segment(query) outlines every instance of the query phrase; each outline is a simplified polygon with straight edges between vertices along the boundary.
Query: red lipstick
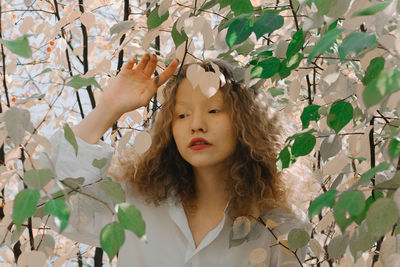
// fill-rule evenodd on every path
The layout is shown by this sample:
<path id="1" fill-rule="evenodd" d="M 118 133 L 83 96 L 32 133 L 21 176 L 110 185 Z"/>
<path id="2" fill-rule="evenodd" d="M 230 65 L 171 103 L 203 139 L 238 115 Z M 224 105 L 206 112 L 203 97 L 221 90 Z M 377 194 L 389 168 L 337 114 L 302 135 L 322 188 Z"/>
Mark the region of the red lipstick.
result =
<path id="1" fill-rule="evenodd" d="M 203 138 L 195 138 L 193 139 L 192 139 L 189 145 L 189 147 L 193 150 L 200 150 L 208 147 L 212 145 L 205 139 Z"/>

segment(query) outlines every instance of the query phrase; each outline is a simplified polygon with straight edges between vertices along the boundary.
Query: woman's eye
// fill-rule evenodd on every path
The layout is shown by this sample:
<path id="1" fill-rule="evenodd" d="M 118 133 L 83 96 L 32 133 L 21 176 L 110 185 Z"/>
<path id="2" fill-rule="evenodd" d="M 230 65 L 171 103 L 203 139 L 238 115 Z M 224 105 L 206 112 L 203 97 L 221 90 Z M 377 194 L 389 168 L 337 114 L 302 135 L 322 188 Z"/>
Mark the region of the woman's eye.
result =
<path id="1" fill-rule="evenodd" d="M 220 110 L 215 109 L 211 110 L 208 112 L 211 113 L 211 112 L 214 113 L 216 113 L 212 111 L 220 112 L 218 111 Z"/>
<path id="2" fill-rule="evenodd" d="M 180 114 L 182 115 L 178 115 L 178 118 L 183 119 L 185 117 L 181 117 L 186 115 L 184 114 Z"/>

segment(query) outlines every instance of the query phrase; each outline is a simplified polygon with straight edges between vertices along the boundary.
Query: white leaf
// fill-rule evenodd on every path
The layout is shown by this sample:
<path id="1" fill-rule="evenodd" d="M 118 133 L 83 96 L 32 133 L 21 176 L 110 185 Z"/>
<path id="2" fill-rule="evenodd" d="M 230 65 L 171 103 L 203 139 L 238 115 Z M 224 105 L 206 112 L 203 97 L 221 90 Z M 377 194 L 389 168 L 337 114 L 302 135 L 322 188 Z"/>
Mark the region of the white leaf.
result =
<path id="1" fill-rule="evenodd" d="M 226 42 L 226 36 L 228 28 L 226 28 L 218 32 L 218 28 L 217 28 L 213 31 L 216 32 L 216 36 L 214 44 L 214 48 L 220 53 L 224 53 L 228 51 L 229 49 L 229 47 Z"/>
<path id="2" fill-rule="evenodd" d="M 318 223 L 315 229 L 318 232 L 320 232 L 324 230 L 330 224 L 334 221 L 334 217 L 332 211 L 330 211 L 324 216 L 323 216 L 322 220 Z"/>
<path id="3" fill-rule="evenodd" d="M 396 253 L 394 254 L 393 254 L 387 257 L 385 262 L 384 267 L 400 267 L 400 254 Z M 377 264 L 373 265 L 376 266 L 376 265 Z M 387 261 L 387 265 L 386 263 Z"/>
<path id="4" fill-rule="evenodd" d="M 37 134 L 33 135 L 33 139 L 39 144 L 43 146 L 47 151 L 47 152 L 52 153 L 52 146 L 49 140 L 45 137 L 36 133 Z"/>
<path id="5" fill-rule="evenodd" d="M 46 254 L 47 257 L 54 257 L 55 241 L 53 237 L 51 235 L 47 234 L 39 234 L 35 236 L 34 241 L 35 246 L 37 246 L 40 242 L 40 245 L 39 250 Z"/>
<path id="6" fill-rule="evenodd" d="M 393 196 L 393 199 L 396 204 L 399 211 L 400 213 L 400 189 L 398 188 L 395 192 Z"/>
<path id="7" fill-rule="evenodd" d="M 202 79 L 199 85 L 202 92 L 205 96 L 209 98 L 216 94 L 219 89 L 220 81 L 220 80 L 217 74 L 213 72 L 205 72 L 200 74 Z"/>
<path id="8" fill-rule="evenodd" d="M 226 84 L 226 80 L 224 75 L 223 74 L 220 70 L 218 65 L 212 62 L 210 62 L 210 63 L 214 70 L 217 75 L 218 75 L 221 82 L 221 87 L 222 87 Z"/>
<path id="9" fill-rule="evenodd" d="M 144 131 L 137 134 L 136 133 L 134 144 L 135 149 L 139 154 L 143 154 L 145 152 L 150 148 L 152 141 L 151 135 L 148 132 Z"/>
<path id="10" fill-rule="evenodd" d="M 323 80 L 330 85 L 338 79 L 340 73 L 338 70 L 338 66 L 334 64 L 333 64 L 329 66 L 328 67 L 323 73 L 321 77 L 322 81 Z"/>
<path id="11" fill-rule="evenodd" d="M 39 251 L 27 251 L 22 253 L 19 257 L 17 262 L 18 266 L 19 267 L 41 267 L 48 266 L 46 262 L 46 256 L 43 252 Z"/>
<path id="12" fill-rule="evenodd" d="M 94 217 L 95 207 L 97 205 L 102 205 L 101 203 L 96 201 L 93 199 L 78 193 L 73 195 L 69 199 L 70 205 L 70 212 L 69 223 L 75 227 L 78 231 L 82 231 L 91 221 Z"/>
<path id="13" fill-rule="evenodd" d="M 179 31 L 177 32 L 181 32 L 183 27 L 186 20 L 187 19 L 188 19 L 191 13 L 191 11 L 187 11 L 183 13 L 182 13 L 178 19 L 177 18 L 176 29 Z"/>
<path id="14" fill-rule="evenodd" d="M 11 107 L 10 109 L 5 112 L 4 117 L 7 130 L 11 138 L 15 145 L 21 144 L 25 135 L 25 130 L 32 132 L 34 128 L 32 123 L 30 120 L 30 112 L 23 109 L 19 109 L 15 107 Z"/>
<path id="15" fill-rule="evenodd" d="M 324 253 L 324 251 L 322 247 L 318 241 L 314 239 L 310 239 L 309 244 L 310 247 L 312 251 L 317 258 L 320 258 Z"/>
<path id="16" fill-rule="evenodd" d="M 139 123 L 143 120 L 143 119 L 142 115 L 137 111 L 135 110 L 130 112 L 129 111 L 128 115 L 134 124 Z"/>
<path id="17" fill-rule="evenodd" d="M 195 49 L 193 40 L 189 40 L 189 43 L 187 51 L 190 52 L 186 54 L 185 60 L 184 64 L 194 62 L 197 60 L 190 54 L 194 54 L 194 51 Z M 175 58 L 177 58 L 182 63 L 185 52 L 185 42 L 184 42 L 176 49 L 175 54 Z"/>
<path id="18" fill-rule="evenodd" d="M 339 153 L 342 147 L 342 143 L 341 138 L 337 135 L 331 135 L 328 137 L 323 139 L 320 150 L 322 158 L 325 161 Z"/>
<path id="19" fill-rule="evenodd" d="M 95 16 L 91 13 L 87 13 L 87 12 L 83 14 L 82 14 L 80 18 L 81 22 L 88 28 L 93 27 L 91 26 L 95 25 L 96 21 Z"/>
<path id="20" fill-rule="evenodd" d="M 129 141 L 131 137 L 133 132 L 132 130 L 129 130 L 125 132 L 125 133 L 120 139 L 118 143 L 118 145 L 117 149 L 120 154 L 122 151 L 126 146 L 126 145 Z"/>
<path id="21" fill-rule="evenodd" d="M 351 0 L 336 0 L 331 6 L 331 7 L 326 15 L 327 16 L 334 19 L 335 20 L 344 15 L 344 13 L 348 10 Z"/>
<path id="22" fill-rule="evenodd" d="M 198 86 L 201 81 L 201 74 L 205 72 L 205 71 L 200 65 L 196 64 L 191 64 L 187 69 L 186 73 L 186 77 L 192 85 L 193 89 L 197 86 Z"/>
<path id="23" fill-rule="evenodd" d="M 161 17 L 167 12 L 168 12 L 169 9 L 171 5 L 172 1 L 173 0 L 162 0 L 162 1 L 159 7 L 158 12 L 158 16 Z"/>
<path id="24" fill-rule="evenodd" d="M 25 17 L 24 17 L 22 25 L 19 28 L 19 32 L 20 30 L 21 34 L 25 34 L 30 30 L 32 30 L 33 33 L 33 28 L 36 24 L 35 25 L 33 18 L 31 16 L 27 16 Z"/>
<path id="25" fill-rule="evenodd" d="M 232 239 L 241 239 L 247 236 L 247 235 L 250 231 L 251 227 L 251 223 L 249 219 L 245 216 L 240 216 L 235 219 L 232 227 L 233 233 Z"/>
<path id="26" fill-rule="evenodd" d="M 115 34 L 123 34 L 127 32 L 129 30 L 135 25 L 135 21 L 129 20 L 127 21 L 123 21 L 114 25 L 110 28 L 110 32 L 111 36 Z"/>
<path id="27" fill-rule="evenodd" d="M 333 175 L 337 173 L 337 171 L 343 169 L 348 162 L 349 160 L 347 156 L 343 150 L 341 153 L 337 154 L 338 155 L 331 160 L 326 163 L 323 167 L 323 171 L 324 175 Z"/>
<path id="28" fill-rule="evenodd" d="M 298 79 L 294 79 L 296 80 L 293 80 L 290 86 L 289 92 L 290 98 L 293 101 L 297 101 L 298 96 L 299 97 L 301 85 L 300 81 Z"/>
<path id="29" fill-rule="evenodd" d="M 144 50 L 148 49 L 148 48 L 150 44 L 160 33 L 158 27 L 156 28 L 151 30 L 144 35 L 142 42 L 142 46 Z"/>
<path id="30" fill-rule="evenodd" d="M 0 130 L 0 145 L 2 145 L 4 143 L 7 136 L 7 131 L 4 130 Z"/>
<path id="31" fill-rule="evenodd" d="M 249 257 L 249 264 L 258 264 L 264 262 L 267 256 L 267 252 L 266 252 L 265 248 L 255 248 L 251 253 Z"/>

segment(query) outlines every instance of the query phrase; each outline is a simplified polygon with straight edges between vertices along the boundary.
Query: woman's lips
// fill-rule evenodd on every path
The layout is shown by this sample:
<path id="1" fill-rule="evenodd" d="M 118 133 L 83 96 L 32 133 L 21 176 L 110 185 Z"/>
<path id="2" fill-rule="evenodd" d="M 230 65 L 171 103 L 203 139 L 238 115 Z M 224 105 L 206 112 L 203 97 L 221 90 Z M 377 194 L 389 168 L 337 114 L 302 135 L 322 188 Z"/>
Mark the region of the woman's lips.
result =
<path id="1" fill-rule="evenodd" d="M 209 144 L 202 144 L 198 145 L 194 145 L 190 147 L 190 149 L 195 150 L 199 150 L 212 146 Z"/>

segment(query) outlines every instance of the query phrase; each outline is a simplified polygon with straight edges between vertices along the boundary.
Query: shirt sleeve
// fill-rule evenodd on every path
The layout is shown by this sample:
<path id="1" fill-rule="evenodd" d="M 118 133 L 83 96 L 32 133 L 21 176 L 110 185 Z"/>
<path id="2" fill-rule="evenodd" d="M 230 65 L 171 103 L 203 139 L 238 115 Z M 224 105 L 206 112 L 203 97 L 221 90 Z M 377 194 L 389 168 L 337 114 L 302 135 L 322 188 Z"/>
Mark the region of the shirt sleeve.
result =
<path id="1" fill-rule="evenodd" d="M 40 154 L 39 159 L 43 168 L 51 169 L 57 180 L 63 181 L 68 178 L 78 178 L 83 177 L 84 181 L 80 188 L 85 194 L 76 193 L 71 195 L 65 202 L 69 208 L 70 214 L 67 228 L 61 234 L 77 242 L 88 244 L 94 246 L 100 246 L 99 237 L 101 229 L 108 223 L 112 221 L 112 217 L 113 203 L 104 194 L 96 182 L 101 178 L 106 178 L 114 150 L 110 145 L 100 140 L 97 144 L 90 144 L 76 136 L 76 140 L 78 145 L 78 152 L 76 155 L 74 148 L 65 138 L 63 130 L 59 130 L 49 139 L 52 146 L 52 153 L 44 152 Z M 106 161 L 105 165 L 101 169 L 92 165 L 94 159 Z M 51 195 L 60 190 L 60 186 L 55 185 L 49 192 Z M 55 230 L 59 230 L 51 218 L 48 225 Z M 102 203 L 96 200 L 102 200 Z"/>
<path id="2" fill-rule="evenodd" d="M 271 220 L 271 223 L 277 226 L 272 227 L 272 233 L 274 234 L 270 233 L 272 236 L 271 240 L 267 246 L 267 251 L 269 259 L 267 266 L 275 266 L 296 267 L 300 266 L 299 260 L 303 264 L 306 256 L 307 246 L 296 250 L 297 257 L 289 250 L 283 246 L 278 244 L 277 238 L 279 239 L 280 237 L 284 240 L 287 240 L 287 236 L 291 230 L 296 228 L 301 229 L 305 231 L 309 234 L 311 233 L 312 225 L 305 219 L 305 215 L 299 218 L 289 212 L 286 209 L 279 208 L 272 210 L 272 213 L 265 217 L 265 222 L 268 224 L 267 220 Z M 284 235 L 284 239 L 280 236 Z M 286 241 L 282 241 L 283 244 Z M 289 246 L 286 244 L 287 248 Z"/>

